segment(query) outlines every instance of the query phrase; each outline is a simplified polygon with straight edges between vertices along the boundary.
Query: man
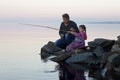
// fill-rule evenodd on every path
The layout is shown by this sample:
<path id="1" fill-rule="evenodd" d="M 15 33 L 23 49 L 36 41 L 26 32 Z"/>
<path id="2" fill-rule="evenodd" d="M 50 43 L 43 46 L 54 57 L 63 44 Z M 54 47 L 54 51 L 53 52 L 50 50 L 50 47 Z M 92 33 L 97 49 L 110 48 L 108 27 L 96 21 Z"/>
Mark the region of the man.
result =
<path id="1" fill-rule="evenodd" d="M 66 33 L 72 29 L 76 30 L 75 31 L 75 32 L 79 32 L 78 28 L 75 22 L 71 21 L 68 14 L 63 14 L 62 17 L 63 18 L 63 22 L 62 22 L 60 27 L 59 34 L 61 38 L 56 41 L 55 44 L 57 46 L 63 49 L 65 49 L 67 45 L 69 45 L 75 38 L 75 36 L 69 33 Z"/>

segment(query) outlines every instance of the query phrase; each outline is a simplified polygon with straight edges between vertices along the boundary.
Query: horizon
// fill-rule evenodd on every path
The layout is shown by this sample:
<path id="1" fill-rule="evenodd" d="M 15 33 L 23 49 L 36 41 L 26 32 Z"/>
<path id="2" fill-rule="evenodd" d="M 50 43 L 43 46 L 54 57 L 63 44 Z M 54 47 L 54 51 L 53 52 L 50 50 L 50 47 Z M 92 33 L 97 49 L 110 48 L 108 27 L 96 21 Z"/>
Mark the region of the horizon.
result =
<path id="1" fill-rule="evenodd" d="M 61 23 L 62 22 L 62 18 L 60 15 L 60 18 L 49 18 L 43 17 L 39 18 L 41 17 L 37 18 L 32 18 L 28 17 L 30 18 L 26 18 L 24 17 L 25 18 L 20 17 L 10 18 L 0 18 L 0 23 Z M 120 24 L 120 20 L 108 19 L 94 19 L 90 18 L 92 19 L 88 19 L 78 18 L 72 17 L 70 20 L 74 21 L 78 23 L 83 22 L 81 23 L 94 24 Z"/>

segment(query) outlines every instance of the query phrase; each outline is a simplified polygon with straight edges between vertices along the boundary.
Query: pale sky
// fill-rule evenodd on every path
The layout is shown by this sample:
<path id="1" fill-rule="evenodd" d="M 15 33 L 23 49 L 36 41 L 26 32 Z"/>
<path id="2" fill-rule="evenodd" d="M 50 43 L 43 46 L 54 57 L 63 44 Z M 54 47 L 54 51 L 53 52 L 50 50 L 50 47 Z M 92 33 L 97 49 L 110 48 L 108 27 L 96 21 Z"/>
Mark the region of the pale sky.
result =
<path id="1" fill-rule="evenodd" d="M 72 16 L 77 17 L 100 19 L 102 18 L 109 19 L 120 19 L 120 0 L 0 0 L 0 15 L 1 19 L 3 17 L 59 17 L 64 13 L 68 13 Z"/>

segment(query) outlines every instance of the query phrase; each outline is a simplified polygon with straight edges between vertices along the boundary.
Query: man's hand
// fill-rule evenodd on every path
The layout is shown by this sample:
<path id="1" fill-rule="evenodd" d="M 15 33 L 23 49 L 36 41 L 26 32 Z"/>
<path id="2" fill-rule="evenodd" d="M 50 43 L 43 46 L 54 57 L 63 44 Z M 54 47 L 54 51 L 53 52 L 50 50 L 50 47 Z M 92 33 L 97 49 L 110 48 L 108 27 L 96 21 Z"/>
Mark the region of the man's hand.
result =
<path id="1" fill-rule="evenodd" d="M 69 32 L 72 34 L 74 34 L 74 31 Z"/>
<path id="2" fill-rule="evenodd" d="M 71 31 L 66 32 L 69 33 L 71 33 Z"/>
<path id="3" fill-rule="evenodd" d="M 70 31 L 76 32 L 77 31 L 73 28 L 70 28 Z"/>
<path id="4" fill-rule="evenodd" d="M 63 38 L 64 36 L 64 34 L 60 34 L 60 37 Z"/>
<path id="5" fill-rule="evenodd" d="M 74 31 L 67 31 L 69 32 L 67 33 L 74 34 Z"/>

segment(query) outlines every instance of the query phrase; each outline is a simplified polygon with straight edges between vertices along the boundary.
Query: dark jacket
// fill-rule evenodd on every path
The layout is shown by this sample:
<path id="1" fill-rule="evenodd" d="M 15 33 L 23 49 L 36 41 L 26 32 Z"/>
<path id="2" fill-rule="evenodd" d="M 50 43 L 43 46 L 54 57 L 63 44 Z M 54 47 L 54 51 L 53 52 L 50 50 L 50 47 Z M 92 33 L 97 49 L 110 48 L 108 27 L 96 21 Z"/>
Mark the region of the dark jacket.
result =
<path id="1" fill-rule="evenodd" d="M 74 22 L 70 20 L 68 25 L 66 27 L 63 21 L 60 26 L 59 34 L 64 34 L 65 36 L 66 32 L 66 31 L 70 31 L 70 28 L 73 28 L 77 31 L 75 32 L 79 32 L 78 28 L 75 22 Z"/>

